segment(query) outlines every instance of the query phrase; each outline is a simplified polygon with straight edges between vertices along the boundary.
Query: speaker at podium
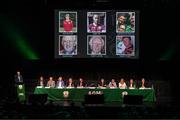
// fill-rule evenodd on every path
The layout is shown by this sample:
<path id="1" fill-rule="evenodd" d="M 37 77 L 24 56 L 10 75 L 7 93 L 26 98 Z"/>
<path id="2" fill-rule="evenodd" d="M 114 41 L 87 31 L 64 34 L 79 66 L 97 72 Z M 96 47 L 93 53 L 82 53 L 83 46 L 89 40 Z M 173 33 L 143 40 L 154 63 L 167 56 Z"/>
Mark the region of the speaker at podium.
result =
<path id="1" fill-rule="evenodd" d="M 17 97 L 20 103 L 21 102 L 22 102 L 26 100 L 25 93 L 25 87 L 24 83 L 18 82 L 20 83 L 16 84 L 17 96 Z"/>
<path id="2" fill-rule="evenodd" d="M 135 105 L 139 105 L 143 104 L 143 96 L 141 95 L 124 95 L 123 102 L 123 104 Z"/>

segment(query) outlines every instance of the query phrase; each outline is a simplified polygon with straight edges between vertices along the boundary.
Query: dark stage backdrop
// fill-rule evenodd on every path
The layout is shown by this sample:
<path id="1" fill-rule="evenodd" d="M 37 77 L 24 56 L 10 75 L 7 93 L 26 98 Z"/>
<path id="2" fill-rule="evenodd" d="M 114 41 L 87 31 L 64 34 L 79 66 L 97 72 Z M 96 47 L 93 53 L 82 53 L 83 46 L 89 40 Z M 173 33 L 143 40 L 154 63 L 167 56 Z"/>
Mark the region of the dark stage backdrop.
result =
<path id="1" fill-rule="evenodd" d="M 101 75 L 109 79 L 113 76 L 117 77 L 122 76 L 128 79 L 132 77 L 139 79 L 142 77 L 146 77 L 146 79 L 158 83 L 158 81 L 162 81 L 168 84 L 172 89 L 171 95 L 174 99 L 174 101 L 178 100 L 177 94 L 179 71 L 179 60 L 180 60 L 179 53 L 180 53 L 179 46 L 179 32 L 176 28 L 180 28 L 178 18 L 179 4 L 179 0 L 168 0 L 164 1 L 160 0 L 140 0 L 114 1 L 82 0 L 61 1 L 59 0 L 38 0 L 34 1 L 30 0 L 25 0 L 13 1 L 7 0 L 0 3 L 1 12 L 0 17 L 0 30 L 2 34 L 1 37 L 1 68 L 2 70 L 1 89 L 6 89 L 7 92 L 2 92 L 6 97 L 13 85 L 15 70 L 21 70 L 25 80 L 27 83 L 31 83 L 31 79 L 38 79 L 41 74 L 46 75 L 44 76 L 66 74 L 72 75 L 76 78 L 83 76 L 89 79 L 93 79 L 98 80 Z M 122 59 L 86 58 L 78 59 L 74 58 L 70 59 L 66 58 L 62 59 L 54 59 L 54 46 L 55 34 L 54 21 L 55 9 L 87 9 L 102 10 L 105 8 L 110 10 L 114 9 L 119 10 L 135 10 L 139 11 L 139 59 L 128 59 L 126 58 Z M 161 90 L 166 90 L 166 86 L 165 88 Z"/>

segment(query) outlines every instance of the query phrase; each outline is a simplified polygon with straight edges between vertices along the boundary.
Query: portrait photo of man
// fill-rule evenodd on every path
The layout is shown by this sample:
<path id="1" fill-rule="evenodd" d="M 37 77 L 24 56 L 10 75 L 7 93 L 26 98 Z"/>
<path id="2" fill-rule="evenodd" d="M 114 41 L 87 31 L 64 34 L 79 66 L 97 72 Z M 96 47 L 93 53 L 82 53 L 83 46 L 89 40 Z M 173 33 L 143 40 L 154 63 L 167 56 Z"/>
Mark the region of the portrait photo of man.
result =
<path id="1" fill-rule="evenodd" d="M 59 14 L 59 32 L 77 32 L 77 12 L 68 12 L 60 11 Z"/>
<path id="2" fill-rule="evenodd" d="M 90 55 L 106 55 L 106 36 L 104 35 L 89 35 L 87 38 L 87 54 Z"/>
<path id="3" fill-rule="evenodd" d="M 116 12 L 116 31 L 117 33 L 128 32 L 128 33 L 131 32 L 135 32 L 135 12 Z"/>
<path id="4" fill-rule="evenodd" d="M 116 35 L 116 55 L 125 55 L 134 56 L 135 54 L 135 40 L 133 35 L 126 35 L 122 36 L 118 35 L 117 37 Z"/>
<path id="5" fill-rule="evenodd" d="M 75 35 L 59 35 L 59 55 L 77 55 L 77 36 Z"/>
<path id="6" fill-rule="evenodd" d="M 105 33 L 106 31 L 106 13 L 104 12 L 88 12 L 87 15 L 87 32 L 90 33 Z"/>

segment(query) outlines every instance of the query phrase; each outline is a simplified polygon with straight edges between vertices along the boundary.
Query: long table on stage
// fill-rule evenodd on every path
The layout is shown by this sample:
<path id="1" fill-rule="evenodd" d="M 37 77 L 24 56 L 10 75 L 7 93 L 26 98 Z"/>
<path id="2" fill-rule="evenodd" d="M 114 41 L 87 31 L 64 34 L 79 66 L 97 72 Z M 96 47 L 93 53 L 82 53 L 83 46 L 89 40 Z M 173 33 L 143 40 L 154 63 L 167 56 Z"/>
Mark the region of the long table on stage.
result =
<path id="1" fill-rule="evenodd" d="M 143 97 L 143 101 L 150 102 L 154 102 L 156 99 L 155 94 L 155 90 L 153 89 L 122 89 L 116 88 L 112 89 L 108 88 L 103 89 L 99 88 L 93 88 L 95 89 L 89 88 L 54 88 L 40 88 L 36 87 L 34 93 L 35 94 L 48 94 L 48 100 L 67 100 L 80 101 L 84 101 L 84 99 L 85 95 L 90 94 L 103 94 L 104 96 L 104 101 L 109 102 L 118 101 L 122 102 L 123 100 L 123 96 L 126 95 L 142 95 Z"/>

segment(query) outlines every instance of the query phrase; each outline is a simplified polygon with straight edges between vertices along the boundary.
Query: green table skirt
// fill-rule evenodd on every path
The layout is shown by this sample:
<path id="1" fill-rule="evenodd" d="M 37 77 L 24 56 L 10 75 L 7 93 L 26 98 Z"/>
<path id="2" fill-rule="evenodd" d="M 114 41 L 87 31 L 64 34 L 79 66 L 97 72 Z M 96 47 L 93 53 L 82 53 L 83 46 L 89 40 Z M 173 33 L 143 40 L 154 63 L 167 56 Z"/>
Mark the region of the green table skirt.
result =
<path id="1" fill-rule="evenodd" d="M 34 93 L 35 94 L 48 94 L 48 100 L 67 100 L 80 101 L 84 101 L 84 98 L 86 94 L 104 94 L 104 99 L 106 102 L 119 101 L 123 102 L 123 96 L 126 95 L 142 95 L 143 97 L 143 101 L 148 102 L 154 102 L 156 100 L 155 97 L 155 90 L 153 89 L 145 89 L 141 90 L 137 89 L 118 89 L 120 88 L 111 89 L 107 88 L 103 89 L 97 88 L 93 89 L 87 88 L 65 88 L 61 89 L 57 88 L 37 88 L 36 86 Z"/>

